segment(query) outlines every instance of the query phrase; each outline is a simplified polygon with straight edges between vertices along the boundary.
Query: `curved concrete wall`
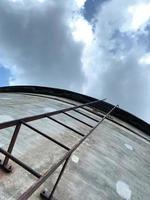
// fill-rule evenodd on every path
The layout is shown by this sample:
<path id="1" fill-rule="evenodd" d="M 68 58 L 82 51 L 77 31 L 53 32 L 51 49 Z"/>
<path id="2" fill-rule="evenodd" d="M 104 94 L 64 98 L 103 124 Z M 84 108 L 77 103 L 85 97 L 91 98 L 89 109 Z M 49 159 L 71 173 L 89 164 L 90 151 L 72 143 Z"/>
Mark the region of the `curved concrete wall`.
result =
<path id="1" fill-rule="evenodd" d="M 81 94 L 74 92 L 66 90 L 55 88 L 44 87 L 38 86 L 11 86 L 7 87 L 2 87 L 0 88 L 0 92 L 19 92 L 40 94 L 51 95 L 67 98 L 71 100 L 77 101 L 83 103 L 85 103 L 96 100 L 95 98 Z M 150 136 L 150 125 L 141 119 L 126 111 L 120 108 L 118 108 L 111 114 L 114 116 L 125 122 L 126 122 L 131 125 L 142 131 Z M 95 104 L 94 105 L 95 108 L 99 109 L 104 112 L 108 112 L 114 105 L 111 104 L 103 101 Z"/>

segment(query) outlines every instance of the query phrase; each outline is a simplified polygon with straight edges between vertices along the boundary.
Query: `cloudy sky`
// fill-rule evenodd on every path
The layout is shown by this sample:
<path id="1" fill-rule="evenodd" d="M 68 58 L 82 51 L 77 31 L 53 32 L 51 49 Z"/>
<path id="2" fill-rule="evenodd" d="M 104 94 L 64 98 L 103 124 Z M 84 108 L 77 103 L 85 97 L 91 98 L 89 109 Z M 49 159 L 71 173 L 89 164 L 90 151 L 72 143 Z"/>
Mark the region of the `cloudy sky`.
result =
<path id="1" fill-rule="evenodd" d="M 132 113 L 149 122 L 150 122 L 150 62 L 150 0 L 50 0 L 0 0 L 0 86 L 9 85 L 21 85 L 25 84 L 64 88 L 93 96 L 99 98 L 108 98 L 108 101 L 114 104 L 118 104 L 124 109 Z"/>

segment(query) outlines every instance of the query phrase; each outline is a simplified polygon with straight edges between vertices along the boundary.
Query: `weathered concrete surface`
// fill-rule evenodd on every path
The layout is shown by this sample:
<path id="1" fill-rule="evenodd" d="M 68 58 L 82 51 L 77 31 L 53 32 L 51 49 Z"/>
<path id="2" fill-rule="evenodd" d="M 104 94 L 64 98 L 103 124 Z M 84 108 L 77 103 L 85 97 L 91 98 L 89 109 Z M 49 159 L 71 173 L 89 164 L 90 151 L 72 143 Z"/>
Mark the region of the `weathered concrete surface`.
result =
<path id="1" fill-rule="evenodd" d="M 149 142 L 114 123 L 107 120 L 106 119 L 78 149 L 71 158 L 64 175 L 56 191 L 55 196 L 57 199 L 64 200 L 73 200 L 77 199 L 82 200 L 118 200 L 123 199 L 130 200 L 149 200 L 150 194 L 150 146 Z M 13 154 L 42 174 L 55 163 L 57 162 L 66 151 L 57 145 L 49 141 L 27 128 L 22 126 Z M 32 115 L 70 107 L 70 105 L 58 101 L 40 97 L 20 94 L 0 94 L 0 121 L 6 121 Z M 23 169 L 14 164 L 14 172 L 11 174 L 6 174 L 0 169 L 0 200 L 14 200 L 30 186 L 36 179 Z M 68 146 L 72 147 L 81 137 L 58 124 L 47 119 L 37 120 L 38 121 L 31 122 L 32 125 L 42 131 Z M 90 128 L 62 114 L 59 116 L 55 117 L 83 133 L 87 133 L 90 129 Z M 31 200 L 39 199 L 39 193 L 44 187 L 51 188 L 59 172 L 60 168 L 39 188 L 39 190 L 32 195 Z M 4 130 L 0 130 L 0 147 L 7 148 L 13 128 L 9 128 Z M 71 111 L 72 114 L 92 125 L 97 123 L 81 115 Z M 83 111 L 98 119 L 100 118 L 88 113 L 87 111 Z"/>

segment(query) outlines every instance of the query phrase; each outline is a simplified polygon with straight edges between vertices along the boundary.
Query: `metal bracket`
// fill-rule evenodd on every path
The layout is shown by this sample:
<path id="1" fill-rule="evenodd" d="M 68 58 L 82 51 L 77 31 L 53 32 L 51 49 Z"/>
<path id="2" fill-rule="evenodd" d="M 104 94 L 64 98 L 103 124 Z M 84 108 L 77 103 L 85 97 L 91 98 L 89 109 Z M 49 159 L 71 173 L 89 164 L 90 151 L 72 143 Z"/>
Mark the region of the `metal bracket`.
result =
<path id="1" fill-rule="evenodd" d="M 47 190 L 49 189 L 44 189 L 40 194 L 41 199 L 44 200 L 56 200 L 56 198 L 52 197 L 50 198 L 51 193 Z"/>
<path id="2" fill-rule="evenodd" d="M 6 165 L 4 165 L 2 160 L 0 160 L 0 168 L 2 168 L 5 172 L 10 173 L 13 171 L 13 166 L 8 164 Z"/>
<path id="3" fill-rule="evenodd" d="M 62 177 L 66 167 L 71 155 L 69 155 L 69 156 L 65 161 L 63 165 L 59 175 L 57 179 L 51 192 L 50 192 L 46 189 L 40 193 L 40 197 L 41 196 L 43 200 L 56 200 L 53 196 L 54 193 L 60 180 L 61 180 L 61 176 Z"/>

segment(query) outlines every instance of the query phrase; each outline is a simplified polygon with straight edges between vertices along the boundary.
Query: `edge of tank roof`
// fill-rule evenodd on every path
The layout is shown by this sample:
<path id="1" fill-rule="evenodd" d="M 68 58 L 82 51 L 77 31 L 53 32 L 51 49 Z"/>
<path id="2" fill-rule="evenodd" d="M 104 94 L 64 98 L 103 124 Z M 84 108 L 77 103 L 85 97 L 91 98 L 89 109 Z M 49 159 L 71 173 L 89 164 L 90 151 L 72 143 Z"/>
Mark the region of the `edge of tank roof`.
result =
<path id="1" fill-rule="evenodd" d="M 4 93 L 5 92 L 9 93 L 10 92 L 14 93 L 18 92 L 20 93 L 22 92 L 40 94 L 49 95 L 67 98 L 81 103 L 86 103 L 92 101 L 97 100 L 96 98 L 85 95 L 75 92 L 63 89 L 53 88 L 49 87 L 37 86 L 28 86 L 24 85 L 22 86 L 18 85 L 20 86 L 10 86 L 0 87 L 0 93 Z M 130 113 L 122 109 L 117 107 L 113 113 L 112 114 L 113 116 L 118 118 L 123 121 L 133 126 L 149 135 L 150 135 L 150 124 Z M 97 103 L 92 106 L 98 109 L 99 109 L 104 112 L 108 112 L 114 105 L 104 101 L 102 101 Z"/>

